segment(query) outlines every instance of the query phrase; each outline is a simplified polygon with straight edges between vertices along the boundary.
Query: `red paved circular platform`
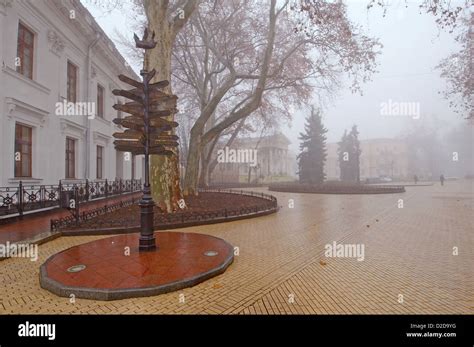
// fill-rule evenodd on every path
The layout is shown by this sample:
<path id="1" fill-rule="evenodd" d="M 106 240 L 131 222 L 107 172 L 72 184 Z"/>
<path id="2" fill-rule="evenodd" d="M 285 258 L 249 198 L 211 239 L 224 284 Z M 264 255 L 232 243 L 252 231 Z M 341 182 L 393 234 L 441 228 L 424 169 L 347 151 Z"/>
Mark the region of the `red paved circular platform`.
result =
<path id="1" fill-rule="evenodd" d="M 72 294 L 79 298 L 102 300 L 112 300 L 135 297 L 156 295 L 195 285 L 207 279 L 224 272 L 233 260 L 233 247 L 222 239 L 202 234 L 170 232 L 157 232 L 156 237 L 158 249 L 152 252 L 138 252 L 138 234 L 122 235 L 95 241 L 70 248 L 51 257 L 41 266 L 40 275 L 40 283 L 43 288 L 47 289 L 60 296 L 68 297 Z M 67 272 L 73 266 L 79 266 L 84 269 L 78 272 Z"/>

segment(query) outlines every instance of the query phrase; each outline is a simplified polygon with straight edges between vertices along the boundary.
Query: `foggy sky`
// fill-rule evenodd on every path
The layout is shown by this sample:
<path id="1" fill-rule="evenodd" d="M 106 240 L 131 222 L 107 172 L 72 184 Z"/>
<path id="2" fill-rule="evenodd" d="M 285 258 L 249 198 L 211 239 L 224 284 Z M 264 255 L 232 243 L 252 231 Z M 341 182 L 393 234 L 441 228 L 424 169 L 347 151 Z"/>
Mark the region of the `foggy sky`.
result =
<path id="1" fill-rule="evenodd" d="M 445 89 L 445 81 L 439 77 L 440 71 L 433 69 L 442 59 L 459 48 L 454 40 L 454 35 L 439 30 L 432 15 L 420 14 L 417 2 L 410 2 L 407 9 L 403 1 L 396 2 L 389 8 L 385 18 L 381 9 L 375 8 L 367 12 L 366 5 L 368 1 L 347 1 L 350 20 L 364 27 L 364 32 L 370 36 L 379 38 L 384 47 L 377 59 L 379 72 L 372 77 L 373 81 L 362 85 L 363 96 L 349 92 L 348 83 L 331 102 L 325 105 L 323 111 L 323 120 L 328 132 L 328 142 L 335 142 L 339 140 L 344 130 L 349 128 L 354 124 L 358 125 L 361 139 L 395 137 L 407 127 L 413 126 L 419 121 L 406 116 L 380 116 L 381 103 L 390 100 L 397 102 L 419 102 L 421 119 L 436 117 L 445 121 L 450 126 L 455 126 L 462 122 L 462 117 L 451 110 L 446 100 L 438 93 Z M 107 15 L 89 3 L 83 0 L 83 4 L 87 7 L 104 31 L 114 40 L 114 28 L 130 37 L 130 20 L 124 14 L 117 10 Z M 291 139 L 293 151 L 298 152 L 298 134 L 303 130 L 304 118 L 309 112 L 309 106 L 307 110 L 297 111 L 290 125 L 282 125 L 282 131 Z"/>

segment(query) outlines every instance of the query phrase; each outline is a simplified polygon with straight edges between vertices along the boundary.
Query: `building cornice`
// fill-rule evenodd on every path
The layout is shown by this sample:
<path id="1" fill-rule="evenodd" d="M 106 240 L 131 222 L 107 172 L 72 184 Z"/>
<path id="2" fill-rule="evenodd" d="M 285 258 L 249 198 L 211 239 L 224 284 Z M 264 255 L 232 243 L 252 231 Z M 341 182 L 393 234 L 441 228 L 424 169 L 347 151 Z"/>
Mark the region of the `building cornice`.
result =
<path id="1" fill-rule="evenodd" d="M 102 133 L 98 131 L 94 131 L 93 133 L 93 137 L 94 141 L 101 141 L 106 143 L 107 144 L 109 143 L 112 137 L 108 135 Z"/>
<path id="2" fill-rule="evenodd" d="M 44 110 L 12 97 L 5 98 L 5 103 L 7 107 L 7 113 L 6 115 L 9 120 L 13 119 L 14 112 L 18 109 L 22 109 L 27 111 L 28 116 L 32 116 L 37 122 L 41 126 L 43 126 L 50 112 Z"/>
<path id="3" fill-rule="evenodd" d="M 66 134 L 67 130 L 69 129 L 75 132 L 80 133 L 83 138 L 86 134 L 87 129 L 83 126 L 77 123 L 76 123 L 64 118 L 61 118 L 60 120 L 61 132 L 63 135 Z"/>
<path id="4" fill-rule="evenodd" d="M 0 0 L 0 14 L 5 15 L 7 15 L 7 9 L 12 7 L 13 0 Z"/>
<path id="5" fill-rule="evenodd" d="M 79 0 L 59 0 L 48 2 L 49 5 L 57 10 L 61 13 L 63 21 L 71 28 L 77 32 L 81 38 L 85 36 L 88 42 L 95 40 L 100 35 L 100 43 L 96 51 L 107 61 L 113 63 L 113 67 L 115 71 L 121 73 L 125 71 L 135 77 L 138 78 L 138 77 L 128 64 L 124 57 L 123 57 L 115 46 L 113 42 L 102 29 L 88 10 L 83 6 Z M 74 11 L 74 20 L 70 19 L 71 11 Z"/>

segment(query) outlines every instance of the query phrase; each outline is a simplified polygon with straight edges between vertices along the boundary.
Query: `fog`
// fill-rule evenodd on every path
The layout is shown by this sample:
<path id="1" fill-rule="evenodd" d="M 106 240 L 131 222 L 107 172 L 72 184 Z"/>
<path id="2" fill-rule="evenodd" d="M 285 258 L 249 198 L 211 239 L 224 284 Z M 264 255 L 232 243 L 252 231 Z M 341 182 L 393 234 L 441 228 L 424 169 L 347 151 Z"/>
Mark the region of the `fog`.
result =
<path id="1" fill-rule="evenodd" d="M 378 58 L 378 73 L 373 76 L 373 81 L 363 85 L 363 96 L 351 93 L 348 88 L 342 90 L 332 103 L 328 104 L 324 111 L 324 119 L 328 132 L 328 142 L 339 141 L 344 129 L 348 129 L 354 124 L 358 125 L 361 139 L 396 137 L 406 129 L 412 128 L 423 118 L 438 118 L 447 122 L 450 127 L 463 123 L 462 118 L 451 110 L 448 102 L 438 94 L 445 88 L 445 82 L 440 76 L 440 71 L 434 69 L 441 59 L 460 48 L 455 41 L 453 35 L 439 30 L 432 16 L 420 14 L 417 5 L 411 2 L 407 8 L 401 3 L 388 9 L 385 18 L 380 8 L 374 8 L 367 12 L 363 1 L 348 2 L 349 12 L 353 20 L 363 26 L 370 36 L 378 37 L 383 45 L 382 53 Z M 389 100 L 400 102 L 417 102 L 420 106 L 421 119 L 415 119 L 405 116 L 384 116 L 380 114 L 381 104 Z M 297 144 L 297 133 L 302 129 L 303 117 L 295 117 L 291 133 L 295 136 L 291 139 Z"/>
<path id="2" fill-rule="evenodd" d="M 463 168 L 451 169 L 453 175 L 463 175 L 472 171 L 473 156 L 472 152 L 473 128 L 462 114 L 456 114 L 440 93 L 446 88 L 446 81 L 440 77 L 440 70 L 435 69 L 442 59 L 459 50 L 460 46 L 456 42 L 453 34 L 439 28 L 432 15 L 421 13 L 416 2 L 411 2 L 395 1 L 393 5 L 389 6 L 385 14 L 381 8 L 375 7 L 367 11 L 367 1 L 347 1 L 350 19 L 364 28 L 364 32 L 369 36 L 378 38 L 383 45 L 382 52 L 377 58 L 379 72 L 372 76 L 372 81 L 362 84 L 362 95 L 350 92 L 348 81 L 343 82 L 341 88 L 330 99 L 322 95 L 322 103 L 315 94 L 313 105 L 323 109 L 323 123 L 328 130 L 327 143 L 333 143 L 339 141 L 345 129 L 350 129 L 354 123 L 358 127 L 360 140 L 388 138 L 404 138 L 409 134 L 414 134 L 421 129 L 428 134 L 427 137 L 436 142 L 439 150 L 430 154 L 440 167 L 449 167 L 453 151 L 463 152 Z M 126 15 L 127 11 L 115 10 L 107 14 L 87 1 L 82 1 L 105 31 L 114 40 L 117 31 L 130 38 L 133 19 Z M 291 141 L 290 149 L 295 153 L 299 152 L 299 133 L 303 131 L 305 118 L 309 113 L 311 103 L 304 108 L 294 109 L 292 121 L 281 124 L 275 132 L 282 131 Z M 394 104 L 412 104 L 417 113 L 384 115 L 382 111 L 383 105 Z M 434 175 L 444 170 L 440 168 L 432 170 Z M 137 72 L 141 67 L 133 66 Z"/>

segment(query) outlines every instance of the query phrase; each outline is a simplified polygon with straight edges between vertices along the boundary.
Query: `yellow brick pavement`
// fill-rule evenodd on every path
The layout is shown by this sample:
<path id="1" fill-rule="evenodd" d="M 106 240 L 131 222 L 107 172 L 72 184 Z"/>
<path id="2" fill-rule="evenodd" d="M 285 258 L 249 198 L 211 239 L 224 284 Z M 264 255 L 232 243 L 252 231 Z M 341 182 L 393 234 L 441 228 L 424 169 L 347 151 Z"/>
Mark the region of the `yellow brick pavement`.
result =
<path id="1" fill-rule="evenodd" d="M 203 233 L 223 238 L 239 248 L 234 264 L 223 274 L 197 286 L 173 293 L 153 297 L 104 302 L 78 299 L 72 304 L 68 298 L 60 298 L 40 288 L 38 278 L 39 266 L 51 255 L 72 246 L 95 240 L 101 237 L 63 237 L 39 246 L 40 257 L 37 263 L 24 259 L 10 259 L 0 262 L 0 314 L 19 313 L 41 313 L 146 314 L 150 313 L 257 314 L 300 313 L 305 314 L 396 313 L 474 313 L 473 181 L 448 182 L 447 186 L 407 187 L 407 193 L 388 195 L 325 195 L 274 193 L 283 207 L 279 213 L 255 219 L 178 230 Z M 334 241 L 346 244 L 364 244 L 366 258 L 362 262 L 352 258 L 325 258 L 323 246 Z M 288 208 L 288 199 L 294 199 L 294 208 Z M 453 255 L 453 247 L 458 247 L 459 255 Z M 403 208 L 398 208 L 399 199 L 403 199 Z M 180 294 L 184 294 L 184 303 L 180 301 Z"/>

